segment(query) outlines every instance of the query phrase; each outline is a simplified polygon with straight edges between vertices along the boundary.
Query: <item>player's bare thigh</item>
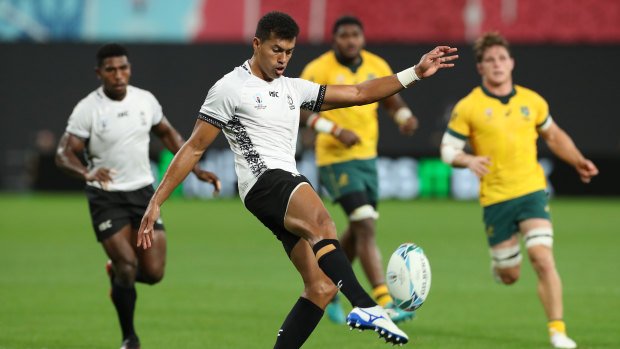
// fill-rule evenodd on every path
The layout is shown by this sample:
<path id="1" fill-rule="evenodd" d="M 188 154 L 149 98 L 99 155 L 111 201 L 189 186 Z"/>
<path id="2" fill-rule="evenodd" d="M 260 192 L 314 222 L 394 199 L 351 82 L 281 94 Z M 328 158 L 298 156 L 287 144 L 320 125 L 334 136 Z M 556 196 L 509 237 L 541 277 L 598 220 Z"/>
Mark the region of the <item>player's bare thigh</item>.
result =
<path id="1" fill-rule="evenodd" d="M 337 239 L 337 233 L 335 225 L 323 203 L 312 187 L 306 183 L 302 183 L 291 196 L 284 219 L 284 225 L 287 230 L 305 239 L 313 246 L 317 242 L 324 239 Z"/>
<path id="2" fill-rule="evenodd" d="M 552 224 L 550 220 L 542 218 L 530 218 L 519 222 L 519 227 L 521 234 L 525 234 L 530 231 L 534 229 L 541 228 L 552 228 Z"/>
<path id="3" fill-rule="evenodd" d="M 152 284 L 158 282 L 163 278 L 166 260 L 166 254 L 167 248 L 165 231 L 157 228 L 154 232 L 154 240 L 150 249 L 136 248 L 139 270 L 146 279 L 142 281 Z M 134 228 L 132 231 L 132 246 L 136 247 L 138 230 Z"/>
<path id="4" fill-rule="evenodd" d="M 162 230 L 155 230 L 155 241 L 151 249 L 144 251 L 136 247 L 137 239 L 136 229 L 132 229 L 130 224 L 127 224 L 114 234 L 102 241 L 102 245 L 107 255 L 113 263 L 114 269 L 118 280 L 126 285 L 135 282 L 136 270 L 139 264 L 143 272 L 148 275 L 157 278 L 160 273 L 163 277 L 163 270 L 165 265 L 166 243 L 165 232 Z"/>

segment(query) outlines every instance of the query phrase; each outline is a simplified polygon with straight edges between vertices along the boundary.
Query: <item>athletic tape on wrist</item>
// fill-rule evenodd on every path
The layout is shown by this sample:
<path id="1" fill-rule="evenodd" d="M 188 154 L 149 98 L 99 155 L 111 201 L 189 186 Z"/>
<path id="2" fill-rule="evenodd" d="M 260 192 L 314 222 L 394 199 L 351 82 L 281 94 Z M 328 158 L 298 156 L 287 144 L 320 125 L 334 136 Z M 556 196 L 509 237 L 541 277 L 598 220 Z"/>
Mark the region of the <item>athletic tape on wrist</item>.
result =
<path id="1" fill-rule="evenodd" d="M 406 88 L 415 82 L 421 80 L 417 75 L 415 72 L 415 64 L 414 66 L 406 69 L 396 74 L 399 81 L 403 86 L 405 88 Z"/>
<path id="2" fill-rule="evenodd" d="M 406 123 L 408 119 L 412 118 L 413 116 L 412 112 L 409 108 L 405 107 L 401 107 L 396 111 L 395 116 L 395 120 L 398 125 L 402 125 Z"/>
<path id="3" fill-rule="evenodd" d="M 330 134 L 337 136 L 339 135 L 342 129 L 337 125 L 331 121 L 321 117 L 317 114 L 313 114 L 307 121 L 307 125 L 312 128 L 316 131 L 321 133 Z"/>

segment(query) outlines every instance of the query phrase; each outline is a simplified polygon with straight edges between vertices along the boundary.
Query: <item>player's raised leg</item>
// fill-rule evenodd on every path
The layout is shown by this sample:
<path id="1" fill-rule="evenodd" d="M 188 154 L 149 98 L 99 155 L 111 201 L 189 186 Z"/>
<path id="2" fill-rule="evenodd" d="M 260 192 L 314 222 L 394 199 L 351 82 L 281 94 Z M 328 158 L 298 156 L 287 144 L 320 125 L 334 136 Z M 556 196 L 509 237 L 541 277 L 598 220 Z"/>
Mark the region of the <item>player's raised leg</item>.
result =
<path id="1" fill-rule="evenodd" d="M 492 273 L 496 281 L 508 285 L 515 283 L 519 279 L 520 275 L 522 258 L 519 242 L 519 237 L 517 234 L 513 234 L 509 239 L 490 246 L 491 265 Z"/>
<path id="2" fill-rule="evenodd" d="M 318 266 L 314 254 L 307 241 L 300 238 L 291 251 L 290 258 L 300 274 L 304 283 L 304 291 L 288 315 L 278 333 L 278 337 L 274 349 L 283 349 L 298 348 L 302 346 L 319 322 L 323 315 L 325 307 L 333 296 L 337 293 L 337 289 L 333 282 L 328 278 Z"/>
<path id="3" fill-rule="evenodd" d="M 319 197 L 309 184 L 299 185 L 297 190 L 292 194 L 284 222 L 286 228 L 291 232 L 307 240 L 312 248 L 318 265 L 321 269 L 343 293 L 355 308 L 349 315 L 347 320 L 360 329 L 370 329 L 377 330 L 391 342 L 398 343 L 406 343 L 408 339 L 407 335 L 396 326 L 382 307 L 377 305 L 363 289 L 356 278 L 350 264 L 337 239 L 336 228 L 330 216 Z"/>
<path id="4" fill-rule="evenodd" d="M 137 257 L 134 247 L 136 245 L 131 243 L 131 226 L 127 224 L 114 234 L 102 241 L 102 244 L 106 253 L 112 262 L 111 273 L 111 281 L 112 285 L 111 296 L 114 305 L 116 309 L 122 331 L 123 341 L 122 349 L 139 348 L 140 343 L 134 327 L 134 313 L 137 295 L 134 285 L 136 277 L 137 265 Z"/>
<path id="5" fill-rule="evenodd" d="M 525 243 L 531 263 L 538 277 L 538 294 L 546 313 L 549 322 L 548 325 L 551 345 L 557 348 L 576 348 L 577 346 L 575 342 L 567 336 L 565 324 L 563 320 L 562 286 L 560 277 L 557 271 L 552 251 L 553 237 L 552 223 L 549 220 L 540 218 L 533 218 L 520 222 L 520 228 L 523 233 Z"/>

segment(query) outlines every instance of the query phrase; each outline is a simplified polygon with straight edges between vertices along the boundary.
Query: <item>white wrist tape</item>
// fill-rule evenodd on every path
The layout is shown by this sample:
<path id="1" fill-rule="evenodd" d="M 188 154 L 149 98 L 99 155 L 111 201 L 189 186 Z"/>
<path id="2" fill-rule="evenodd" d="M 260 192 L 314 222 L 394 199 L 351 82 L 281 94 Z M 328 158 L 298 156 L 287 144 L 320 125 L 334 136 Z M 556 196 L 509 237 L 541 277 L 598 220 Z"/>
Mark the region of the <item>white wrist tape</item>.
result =
<path id="1" fill-rule="evenodd" d="M 310 116 L 307 121 L 306 125 L 311 128 L 318 132 L 327 134 L 331 134 L 337 137 L 341 133 L 342 128 L 331 121 L 321 117 L 315 113 Z"/>
<path id="2" fill-rule="evenodd" d="M 396 111 L 395 116 L 395 120 L 398 125 L 402 125 L 406 123 L 408 119 L 412 118 L 413 116 L 412 112 L 409 108 L 405 107 L 401 107 Z"/>
<path id="3" fill-rule="evenodd" d="M 465 146 L 465 141 L 458 138 L 446 132 L 442 138 L 440 152 L 442 161 L 448 165 L 452 165 L 455 158 L 458 154 L 462 153 Z"/>
<path id="4" fill-rule="evenodd" d="M 406 88 L 415 82 L 421 80 L 417 75 L 414 70 L 415 66 L 414 66 L 400 72 L 396 74 L 398 79 L 403 86 L 405 88 Z"/>

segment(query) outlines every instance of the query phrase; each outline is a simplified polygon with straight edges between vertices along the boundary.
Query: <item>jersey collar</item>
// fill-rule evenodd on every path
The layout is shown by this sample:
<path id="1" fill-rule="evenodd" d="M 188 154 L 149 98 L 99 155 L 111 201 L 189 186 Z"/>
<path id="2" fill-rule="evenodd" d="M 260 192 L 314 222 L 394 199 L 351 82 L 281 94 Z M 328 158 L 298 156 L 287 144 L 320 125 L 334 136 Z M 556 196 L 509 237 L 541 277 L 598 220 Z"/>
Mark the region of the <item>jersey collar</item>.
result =
<path id="1" fill-rule="evenodd" d="M 118 103 L 124 103 L 128 98 L 130 94 L 130 90 L 132 89 L 131 85 L 127 85 L 126 93 L 125 97 L 121 100 L 116 100 L 112 99 L 106 95 L 103 89 L 103 86 L 99 86 L 96 91 L 97 95 L 101 98 L 109 102 Z"/>
<path id="2" fill-rule="evenodd" d="M 485 95 L 489 96 L 489 97 L 498 99 L 502 104 L 508 104 L 511 98 L 516 95 L 516 90 L 514 86 L 514 84 L 511 91 L 508 95 L 502 96 L 498 96 L 494 94 L 489 91 L 481 84 L 481 88 Z"/>
<path id="3" fill-rule="evenodd" d="M 348 68 L 349 69 L 355 74 L 359 67 L 362 65 L 363 61 L 363 58 L 360 51 L 360 59 L 359 63 L 349 65 L 339 59 L 339 58 L 335 51 L 334 52 L 334 56 L 338 63 Z"/>

